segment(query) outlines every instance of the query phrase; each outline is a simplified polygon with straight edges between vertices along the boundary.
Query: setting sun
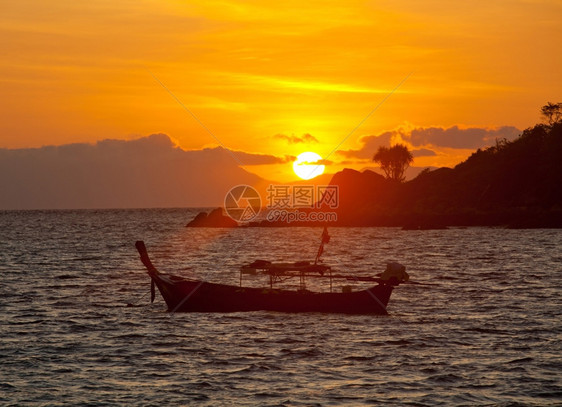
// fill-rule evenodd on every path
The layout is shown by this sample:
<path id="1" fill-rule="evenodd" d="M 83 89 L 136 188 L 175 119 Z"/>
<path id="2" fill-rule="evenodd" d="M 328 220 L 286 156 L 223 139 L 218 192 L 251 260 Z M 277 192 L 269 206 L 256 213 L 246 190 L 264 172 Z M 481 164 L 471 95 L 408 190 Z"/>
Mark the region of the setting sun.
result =
<path id="1" fill-rule="evenodd" d="M 293 164 L 293 169 L 296 175 L 301 178 L 306 180 L 314 178 L 322 174 L 325 169 L 325 165 L 320 164 L 322 158 L 319 154 L 312 152 L 304 152 L 299 155 L 296 160 Z"/>

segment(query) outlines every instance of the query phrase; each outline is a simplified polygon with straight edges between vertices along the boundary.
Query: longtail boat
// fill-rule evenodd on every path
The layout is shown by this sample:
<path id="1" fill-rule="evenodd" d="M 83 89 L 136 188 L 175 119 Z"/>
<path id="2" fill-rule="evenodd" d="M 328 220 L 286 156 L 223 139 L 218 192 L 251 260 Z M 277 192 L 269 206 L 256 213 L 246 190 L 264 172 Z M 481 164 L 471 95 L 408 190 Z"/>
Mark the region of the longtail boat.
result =
<path id="1" fill-rule="evenodd" d="M 332 273 L 331 267 L 316 262 L 272 263 L 261 259 L 240 268 L 240 286 L 228 285 L 196 280 L 160 273 L 151 262 L 143 241 L 136 241 L 136 247 L 151 279 L 152 302 L 154 299 L 156 286 L 164 299 L 170 312 L 236 312 L 259 311 L 336 313 L 387 315 L 387 305 L 394 287 L 408 280 L 408 275 L 405 271 L 405 267 L 397 263 L 389 263 L 385 271 L 378 277 L 351 276 Z M 373 287 L 356 291 L 352 291 L 350 286 L 344 286 L 341 292 L 332 292 L 332 279 L 346 279 L 352 281 L 377 282 Z M 330 292 L 314 292 L 306 289 L 305 279 L 312 277 L 326 278 L 330 280 Z M 242 281 L 244 275 L 264 275 L 269 277 L 269 287 L 264 288 L 244 287 Z M 293 290 L 273 288 L 275 283 L 290 278 L 300 278 L 299 289 Z"/>

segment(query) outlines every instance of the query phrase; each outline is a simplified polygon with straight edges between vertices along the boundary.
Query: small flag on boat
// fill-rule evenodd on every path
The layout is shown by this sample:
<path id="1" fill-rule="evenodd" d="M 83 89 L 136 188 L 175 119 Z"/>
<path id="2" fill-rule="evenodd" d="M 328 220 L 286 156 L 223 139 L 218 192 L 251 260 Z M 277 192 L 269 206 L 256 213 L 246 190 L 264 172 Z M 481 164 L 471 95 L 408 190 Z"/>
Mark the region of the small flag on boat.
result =
<path id="1" fill-rule="evenodd" d="M 324 227 L 324 229 L 322 235 L 322 243 L 329 243 L 330 239 L 330 237 L 328 233 L 327 227 Z"/>
<path id="2" fill-rule="evenodd" d="M 323 253 L 324 249 L 324 245 L 325 243 L 329 243 L 330 239 L 330 237 L 328 233 L 327 227 L 324 227 L 324 229 L 321 238 L 321 242 L 318 251 L 315 261 L 315 265 L 318 261 Z"/>

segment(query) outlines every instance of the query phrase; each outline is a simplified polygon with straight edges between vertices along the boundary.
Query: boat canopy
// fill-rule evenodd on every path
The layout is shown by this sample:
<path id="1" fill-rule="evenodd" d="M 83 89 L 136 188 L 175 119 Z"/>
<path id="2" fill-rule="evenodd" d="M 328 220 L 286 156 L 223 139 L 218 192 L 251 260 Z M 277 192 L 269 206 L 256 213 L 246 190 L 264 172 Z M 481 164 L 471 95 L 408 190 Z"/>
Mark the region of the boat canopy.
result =
<path id="1" fill-rule="evenodd" d="M 309 261 L 301 261 L 290 263 L 275 263 L 265 260 L 257 260 L 241 267 L 241 272 L 245 274 L 258 274 L 256 273 L 275 275 L 281 275 L 296 272 L 307 274 L 317 274 L 324 275 L 326 272 L 331 270 L 331 267 L 326 265 L 310 263 Z"/>

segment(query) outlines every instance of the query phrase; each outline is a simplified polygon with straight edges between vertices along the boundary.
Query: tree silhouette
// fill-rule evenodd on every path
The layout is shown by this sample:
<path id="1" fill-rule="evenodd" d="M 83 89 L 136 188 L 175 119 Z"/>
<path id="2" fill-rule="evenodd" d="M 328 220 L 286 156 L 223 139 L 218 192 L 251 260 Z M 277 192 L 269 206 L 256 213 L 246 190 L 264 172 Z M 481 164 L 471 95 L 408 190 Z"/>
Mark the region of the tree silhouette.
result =
<path id="1" fill-rule="evenodd" d="M 553 103 L 549 102 L 541 108 L 541 113 L 546 120 L 550 126 L 562 120 L 562 103 Z"/>
<path id="2" fill-rule="evenodd" d="M 398 144 L 390 148 L 381 146 L 373 157 L 373 161 L 378 163 L 388 179 L 401 182 L 406 178 L 404 174 L 406 170 L 413 161 L 413 156 L 406 146 L 401 144 Z"/>

